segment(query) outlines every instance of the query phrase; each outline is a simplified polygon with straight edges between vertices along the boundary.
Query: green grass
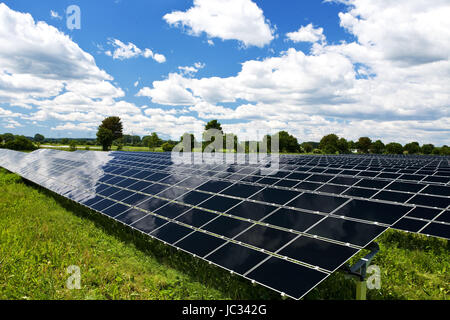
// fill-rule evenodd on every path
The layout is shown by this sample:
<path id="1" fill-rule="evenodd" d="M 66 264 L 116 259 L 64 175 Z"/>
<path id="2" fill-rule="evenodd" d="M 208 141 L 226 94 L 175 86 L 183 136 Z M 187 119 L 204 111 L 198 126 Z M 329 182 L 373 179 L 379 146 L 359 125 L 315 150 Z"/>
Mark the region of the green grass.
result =
<path id="1" fill-rule="evenodd" d="M 19 177 L 0 168 L 0 299 L 279 299 L 280 295 L 260 286 L 254 286 L 248 281 L 182 252 L 162 244 L 109 219 L 36 186 L 24 183 Z M 381 290 L 368 291 L 368 299 L 449 299 L 449 273 L 450 263 L 448 241 L 391 231 L 387 231 L 379 240 L 381 251 L 373 262 L 380 267 L 382 274 Z M 305 299 L 354 299 L 354 281 L 345 278 L 342 273 L 335 273 L 308 294 Z M 66 281 L 69 276 L 65 271 L 71 264 L 81 267 L 81 290 L 70 290 L 66 288 Z"/>

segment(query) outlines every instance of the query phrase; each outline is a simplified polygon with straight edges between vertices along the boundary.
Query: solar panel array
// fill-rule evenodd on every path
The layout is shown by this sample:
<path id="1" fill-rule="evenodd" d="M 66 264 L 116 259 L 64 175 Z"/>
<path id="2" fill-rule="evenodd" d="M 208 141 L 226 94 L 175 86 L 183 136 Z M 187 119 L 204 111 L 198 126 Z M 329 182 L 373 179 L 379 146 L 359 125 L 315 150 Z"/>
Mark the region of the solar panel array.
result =
<path id="1" fill-rule="evenodd" d="M 450 166 L 448 157 L 362 156 L 280 156 L 278 170 L 265 174 L 270 166 L 270 157 L 261 163 L 227 164 L 208 161 L 200 164 L 176 163 L 172 162 L 170 153 L 94 152 L 80 151 L 72 153 L 52 150 L 40 150 L 27 154 L 0 149 L 0 166 L 17 173 L 27 179 L 161 241 L 298 300 L 390 227 L 448 239 L 450 234 Z"/>

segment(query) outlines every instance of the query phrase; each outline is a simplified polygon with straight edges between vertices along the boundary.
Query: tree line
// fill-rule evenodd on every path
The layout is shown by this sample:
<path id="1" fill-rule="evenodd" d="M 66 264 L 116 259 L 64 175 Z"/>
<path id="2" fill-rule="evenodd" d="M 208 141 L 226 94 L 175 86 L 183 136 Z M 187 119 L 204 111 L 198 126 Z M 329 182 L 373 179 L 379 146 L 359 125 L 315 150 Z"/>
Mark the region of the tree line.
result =
<path id="1" fill-rule="evenodd" d="M 14 135 L 10 133 L 0 134 L 0 147 L 16 150 L 35 150 L 41 143 L 61 143 L 69 146 L 71 150 L 76 150 L 76 146 L 80 144 L 87 145 L 101 145 L 104 151 L 110 150 L 114 144 L 119 151 L 125 146 L 147 147 L 151 152 L 160 149 L 166 152 L 172 150 L 180 141 L 189 141 L 192 150 L 203 150 L 216 138 L 205 139 L 205 133 L 202 138 L 209 141 L 198 142 L 193 134 L 185 133 L 178 141 L 161 139 L 156 132 L 143 137 L 136 135 L 123 135 L 123 123 L 119 117 L 109 117 L 103 120 L 97 131 L 97 139 L 91 139 L 71 140 L 67 138 L 56 139 L 46 138 L 40 134 L 36 134 L 34 138 Z M 417 142 L 411 142 L 404 145 L 396 142 L 384 143 L 380 140 L 373 141 L 368 137 L 360 137 L 357 141 L 347 140 L 334 134 L 325 135 L 319 142 L 305 142 L 299 143 L 298 139 L 286 131 L 280 131 L 278 135 L 280 152 L 287 153 L 342 154 L 358 153 L 365 154 L 414 154 L 437 155 L 450 155 L 450 148 L 446 145 L 438 148 L 432 144 L 425 144 L 421 145 Z M 226 142 L 233 141 L 233 151 L 242 150 L 246 152 L 258 151 L 258 144 L 250 141 L 239 141 L 239 137 L 232 133 L 224 133 L 221 125 L 216 119 L 206 123 L 205 132 L 209 129 L 217 129 L 223 137 L 223 145 L 227 146 Z M 262 142 L 271 149 L 272 136 L 265 135 Z M 256 146 L 256 150 L 251 149 Z"/>

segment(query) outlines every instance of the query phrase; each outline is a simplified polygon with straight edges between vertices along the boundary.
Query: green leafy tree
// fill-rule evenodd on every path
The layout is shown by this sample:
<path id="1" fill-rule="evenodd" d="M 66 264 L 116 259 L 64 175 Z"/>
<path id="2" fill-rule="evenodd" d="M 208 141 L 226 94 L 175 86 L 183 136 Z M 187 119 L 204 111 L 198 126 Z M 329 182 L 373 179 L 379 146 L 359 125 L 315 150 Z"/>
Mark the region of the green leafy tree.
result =
<path id="1" fill-rule="evenodd" d="M 441 147 L 440 150 L 440 154 L 443 155 L 450 155 L 450 148 L 446 145 L 445 145 Z"/>
<path id="2" fill-rule="evenodd" d="M 68 145 L 70 141 L 68 138 L 64 138 L 62 139 L 61 140 L 61 144 L 66 145 Z"/>
<path id="3" fill-rule="evenodd" d="M 175 145 L 168 142 L 167 142 L 163 144 L 162 147 L 162 148 L 164 152 L 168 152 L 172 151 L 175 146 Z"/>
<path id="4" fill-rule="evenodd" d="M 113 136 L 113 141 L 123 137 L 123 126 L 120 118 L 118 117 L 108 117 L 102 121 L 101 127 L 108 129 L 112 132 Z"/>
<path id="5" fill-rule="evenodd" d="M 139 136 L 132 136 L 132 145 L 135 146 L 139 146 L 141 143 L 141 137 Z"/>
<path id="6" fill-rule="evenodd" d="M 357 144 L 359 152 L 364 153 L 368 153 L 372 143 L 371 139 L 367 137 L 362 137 L 358 140 Z"/>
<path id="7" fill-rule="evenodd" d="M 5 143 L 5 148 L 18 151 L 32 151 L 36 149 L 35 145 L 32 142 L 32 141 L 23 136 L 16 136 L 14 139 L 9 141 Z"/>
<path id="8" fill-rule="evenodd" d="M 420 152 L 420 146 L 418 142 L 412 142 L 407 144 L 406 144 L 403 149 L 409 153 L 407 154 L 416 154 Z"/>
<path id="9" fill-rule="evenodd" d="M 108 151 L 111 147 L 114 140 L 114 135 L 112 131 L 102 126 L 100 126 L 97 133 L 97 138 L 98 142 L 102 145 L 103 151 Z"/>
<path id="10" fill-rule="evenodd" d="M 44 136 L 40 134 L 36 134 L 34 137 L 34 141 L 39 143 L 43 143 L 45 139 L 45 137 Z"/>
<path id="11" fill-rule="evenodd" d="M 73 140 L 71 140 L 69 144 L 69 150 L 72 151 L 76 151 L 77 149 L 77 141 Z"/>
<path id="12" fill-rule="evenodd" d="M 143 145 L 147 147 L 151 150 L 154 151 L 154 149 L 162 145 L 162 141 L 157 134 L 157 133 L 154 132 L 149 136 L 144 137 L 142 141 Z"/>
<path id="13" fill-rule="evenodd" d="M 330 134 L 323 137 L 320 142 L 319 147 L 324 153 L 329 154 L 334 154 L 339 150 L 338 147 L 338 143 L 339 139 L 337 135 L 333 134 Z"/>
<path id="14" fill-rule="evenodd" d="M 371 144 L 370 148 L 370 152 L 376 154 L 382 154 L 384 152 L 385 148 L 385 147 L 384 143 L 380 140 L 377 140 Z"/>
<path id="15" fill-rule="evenodd" d="M 436 147 L 432 144 L 424 144 L 421 148 L 421 152 L 424 154 L 428 155 L 432 153 L 435 148 Z"/>
<path id="16" fill-rule="evenodd" d="M 207 123 L 205 127 L 205 131 L 206 131 L 210 129 L 216 129 L 222 132 L 223 134 L 223 130 L 220 123 L 216 120 L 211 120 L 211 121 Z"/>
<path id="17" fill-rule="evenodd" d="M 337 147 L 340 154 L 348 154 L 349 152 L 349 146 L 347 140 L 344 138 L 340 138 L 337 143 Z"/>
<path id="18" fill-rule="evenodd" d="M 282 131 L 278 133 L 279 139 L 279 146 L 280 152 L 287 152 L 292 153 L 299 152 L 300 148 L 297 138 L 285 131 Z"/>
<path id="19" fill-rule="evenodd" d="M 301 146 L 304 152 L 306 153 L 310 153 L 312 152 L 314 148 L 313 147 L 310 143 L 304 142 L 306 143 L 302 143 Z"/>
<path id="20" fill-rule="evenodd" d="M 385 148 L 386 153 L 391 154 L 402 154 L 403 152 L 403 147 L 402 145 L 398 143 L 393 142 L 388 144 L 387 144 Z"/>
<path id="21" fill-rule="evenodd" d="M 432 152 L 433 155 L 440 155 L 440 148 L 437 148 L 435 147 Z"/>
<path id="22" fill-rule="evenodd" d="M 7 133 L 3 134 L 3 139 L 4 143 L 6 143 L 10 141 L 13 141 L 14 139 L 14 135 L 10 133 Z"/>

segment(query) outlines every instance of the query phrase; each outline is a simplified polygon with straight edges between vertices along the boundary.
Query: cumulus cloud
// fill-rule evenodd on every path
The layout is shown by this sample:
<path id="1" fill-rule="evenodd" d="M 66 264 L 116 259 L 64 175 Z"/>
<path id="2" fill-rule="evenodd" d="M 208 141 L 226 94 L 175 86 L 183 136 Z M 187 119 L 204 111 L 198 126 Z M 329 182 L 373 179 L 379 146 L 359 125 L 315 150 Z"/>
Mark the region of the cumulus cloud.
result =
<path id="1" fill-rule="evenodd" d="M 53 19 L 62 20 L 62 18 L 59 14 L 59 13 L 53 10 L 51 10 L 50 13 L 51 18 Z"/>
<path id="2" fill-rule="evenodd" d="M 298 31 L 287 33 L 286 36 L 288 39 L 294 42 L 309 42 L 313 43 L 318 42 L 322 42 L 326 41 L 326 37 L 323 33 L 323 28 L 314 28 L 312 24 L 308 24 L 307 26 L 302 26 Z"/>
<path id="3" fill-rule="evenodd" d="M 193 7 L 184 12 L 180 11 L 175 11 L 167 14 L 162 18 L 170 25 L 184 28 L 192 35 L 198 36 L 204 32 L 211 38 L 219 38 L 223 40 L 237 40 L 241 42 L 246 46 L 253 46 L 262 47 L 270 43 L 274 38 L 274 31 L 264 16 L 263 12 L 255 3 L 250 0 L 194 0 Z M 208 44 L 213 45 L 213 41 L 208 41 Z"/>
<path id="4" fill-rule="evenodd" d="M 22 13 L 12 10 L 1 2 L 0 7 L 0 107 L 0 125 L 4 128 L 16 128 L 24 125 L 22 121 L 30 121 L 38 126 L 40 122 L 52 120 L 55 124 L 51 127 L 55 131 L 93 132 L 104 117 L 115 115 L 122 117 L 127 132 L 144 135 L 156 131 L 179 137 L 183 132 L 192 130 L 193 123 L 199 125 L 200 121 L 192 117 L 186 117 L 179 119 L 174 115 L 166 118 L 164 114 L 153 115 L 149 113 L 143 114 L 143 110 L 132 103 L 121 100 L 125 95 L 124 91 L 113 83 L 113 77 L 97 66 L 93 57 L 84 51 L 64 33 L 43 22 L 36 22 L 30 14 Z M 164 57 L 144 49 L 142 53 L 160 61 L 164 61 Z M 26 115 L 11 110 L 18 107 L 30 109 Z M 128 50 L 132 53 L 138 51 L 131 45 Z M 124 50 L 118 56 L 126 56 L 130 54 Z"/>
<path id="5" fill-rule="evenodd" d="M 124 60 L 141 56 L 145 58 L 151 58 L 157 62 L 162 63 L 166 62 L 166 59 L 164 55 L 157 53 L 155 53 L 151 50 L 147 48 L 143 50 L 139 48 L 134 44 L 130 42 L 126 44 L 121 41 L 117 39 L 111 39 L 107 42 L 115 49 L 113 51 L 109 50 L 105 51 L 105 54 L 112 57 L 114 59 Z"/>
<path id="6" fill-rule="evenodd" d="M 450 111 L 450 62 L 448 54 L 450 50 L 450 23 L 448 19 L 450 8 L 448 1 L 435 0 L 427 3 L 417 0 L 382 1 L 342 0 L 348 7 L 348 11 L 339 14 L 341 26 L 355 37 L 356 41 L 337 44 L 327 44 L 321 28 L 315 29 L 312 24 L 288 35 L 289 40 L 314 42 L 311 52 L 307 54 L 292 48 L 278 56 L 259 60 L 250 60 L 242 63 L 241 71 L 234 76 L 228 77 L 190 78 L 180 75 L 170 74 L 165 80 L 154 82 L 151 88 L 142 89 L 153 102 L 169 105 L 190 105 L 189 109 L 203 119 L 241 119 L 238 123 L 223 126 L 232 130 L 240 130 L 245 127 L 257 128 L 274 127 L 291 131 L 303 139 L 317 139 L 324 134 L 334 132 L 354 139 L 361 135 L 404 141 L 417 140 L 427 142 L 448 143 Z M 229 102 L 239 103 L 231 108 L 221 106 Z M 180 103 L 180 92 L 186 99 Z"/>

